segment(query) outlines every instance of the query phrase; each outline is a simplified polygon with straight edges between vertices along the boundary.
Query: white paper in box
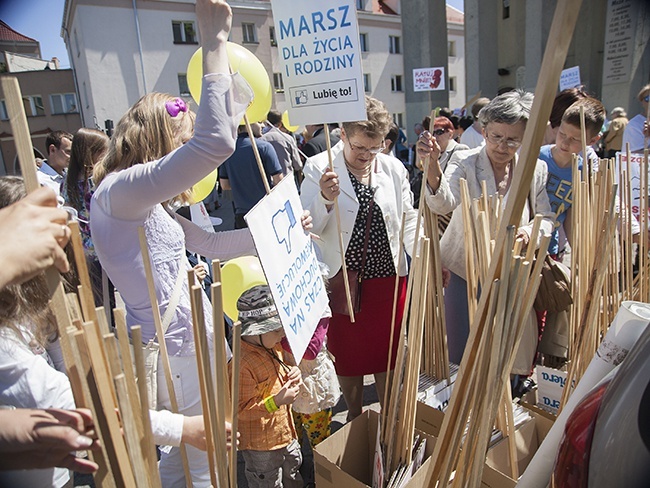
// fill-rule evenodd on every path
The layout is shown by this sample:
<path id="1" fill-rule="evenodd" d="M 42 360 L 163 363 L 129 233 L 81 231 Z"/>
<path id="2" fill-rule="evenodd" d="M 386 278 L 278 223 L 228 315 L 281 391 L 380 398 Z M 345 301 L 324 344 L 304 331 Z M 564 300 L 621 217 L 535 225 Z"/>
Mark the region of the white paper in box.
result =
<path id="1" fill-rule="evenodd" d="M 537 405 L 541 408 L 546 410 L 554 414 L 558 413 L 559 408 L 567 375 L 566 372 L 555 369 L 542 366 L 537 366 Z"/>
<path id="2" fill-rule="evenodd" d="M 420 373 L 417 400 L 441 411 L 445 410 L 451 397 L 453 385 L 456 379 L 459 367 L 452 363 L 450 366 L 450 380 L 432 378 L 424 373 Z"/>

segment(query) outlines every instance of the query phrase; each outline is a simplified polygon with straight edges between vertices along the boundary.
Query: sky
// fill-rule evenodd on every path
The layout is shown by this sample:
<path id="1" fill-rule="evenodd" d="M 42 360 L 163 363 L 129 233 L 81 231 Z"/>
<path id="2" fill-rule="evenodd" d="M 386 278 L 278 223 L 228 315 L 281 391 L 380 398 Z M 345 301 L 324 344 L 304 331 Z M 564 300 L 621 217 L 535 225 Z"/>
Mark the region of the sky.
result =
<path id="1" fill-rule="evenodd" d="M 0 19 L 13 29 L 26 36 L 39 41 L 41 49 L 42 58 L 48 60 L 55 56 L 59 59 L 61 68 L 69 68 L 69 61 L 65 45 L 60 35 L 65 0 L 0 0 Z"/>
<path id="2" fill-rule="evenodd" d="M 48 60 L 55 56 L 59 59 L 61 68 L 70 68 L 66 47 L 61 36 L 61 27 L 65 0 L 0 0 L 0 19 L 17 31 L 40 42 L 42 58 Z M 463 12 L 463 0 L 447 0 L 448 4 Z"/>

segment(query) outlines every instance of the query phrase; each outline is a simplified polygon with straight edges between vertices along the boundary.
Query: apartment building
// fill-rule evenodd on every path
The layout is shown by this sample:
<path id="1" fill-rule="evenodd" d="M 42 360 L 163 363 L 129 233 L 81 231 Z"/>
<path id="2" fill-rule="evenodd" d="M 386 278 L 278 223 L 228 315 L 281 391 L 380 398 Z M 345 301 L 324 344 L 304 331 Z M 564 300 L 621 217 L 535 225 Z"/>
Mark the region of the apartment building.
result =
<path id="1" fill-rule="evenodd" d="M 61 33 L 68 50 L 70 62 L 76 74 L 83 123 L 96 120 L 101 127 L 106 120 L 118 121 L 120 117 L 138 98 L 151 91 L 167 92 L 190 100 L 186 74 L 189 59 L 198 47 L 198 34 L 193 0 L 114 0 L 107 2 L 96 0 L 66 0 Z M 400 126 L 407 127 L 405 97 L 410 89 L 404 70 L 404 52 L 414 47 L 404 44 L 399 1 L 356 0 L 366 93 L 382 100 Z M 265 66 L 274 89 L 273 106 L 282 112 L 286 107 L 280 53 L 277 49 L 270 0 L 246 0 L 229 2 L 233 10 L 233 24 L 230 40 L 252 51 Z M 461 106 L 465 99 L 463 24 L 462 13 L 450 8 L 453 18 L 450 29 L 450 39 L 454 47 L 454 53 L 450 60 L 449 76 L 455 89 L 448 93 L 453 98 L 444 105 Z"/>

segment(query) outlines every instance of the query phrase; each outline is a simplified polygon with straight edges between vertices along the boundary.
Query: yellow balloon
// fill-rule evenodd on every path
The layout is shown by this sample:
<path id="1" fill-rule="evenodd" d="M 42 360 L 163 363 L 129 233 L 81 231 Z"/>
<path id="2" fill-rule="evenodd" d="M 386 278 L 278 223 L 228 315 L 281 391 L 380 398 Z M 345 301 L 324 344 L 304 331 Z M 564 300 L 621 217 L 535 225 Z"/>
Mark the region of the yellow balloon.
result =
<path id="1" fill-rule="evenodd" d="M 258 258 L 254 256 L 244 256 L 227 261 L 221 270 L 221 277 L 223 301 L 223 310 L 232 320 L 237 320 L 238 316 L 237 301 L 243 292 L 257 285 L 262 285 L 267 284 L 265 276 Z"/>
<path id="2" fill-rule="evenodd" d="M 193 198 L 197 203 L 205 199 L 212 191 L 215 187 L 218 173 L 218 168 L 213 171 L 204 178 L 192 187 Z"/>
<path id="3" fill-rule="evenodd" d="M 290 124 L 289 115 L 287 110 L 285 110 L 282 115 L 282 121 L 285 128 L 291 132 L 296 132 L 299 126 L 293 126 Z"/>
<path id="4" fill-rule="evenodd" d="M 252 89 L 254 97 L 246 112 L 250 123 L 265 121 L 272 104 L 272 86 L 268 75 L 261 61 L 251 52 L 245 48 L 232 42 L 227 42 L 228 57 L 232 72 L 239 72 L 246 80 Z M 190 59 L 187 69 L 187 79 L 191 95 L 197 104 L 200 104 L 201 89 L 203 73 L 202 68 L 202 50 L 200 47 Z"/>

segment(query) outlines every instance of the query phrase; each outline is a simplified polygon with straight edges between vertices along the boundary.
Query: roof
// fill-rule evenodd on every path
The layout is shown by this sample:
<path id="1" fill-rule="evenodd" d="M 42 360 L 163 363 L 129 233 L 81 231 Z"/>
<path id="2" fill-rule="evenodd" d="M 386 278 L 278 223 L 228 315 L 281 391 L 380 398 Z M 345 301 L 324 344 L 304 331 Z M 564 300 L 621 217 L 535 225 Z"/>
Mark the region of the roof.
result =
<path id="1" fill-rule="evenodd" d="M 464 24 L 464 13 L 448 4 L 446 6 L 446 12 L 447 22 L 457 23 L 460 24 Z"/>
<path id="2" fill-rule="evenodd" d="M 38 41 L 29 37 L 23 35 L 13 29 L 0 19 L 0 41 L 8 41 L 31 42 L 38 42 Z"/>

